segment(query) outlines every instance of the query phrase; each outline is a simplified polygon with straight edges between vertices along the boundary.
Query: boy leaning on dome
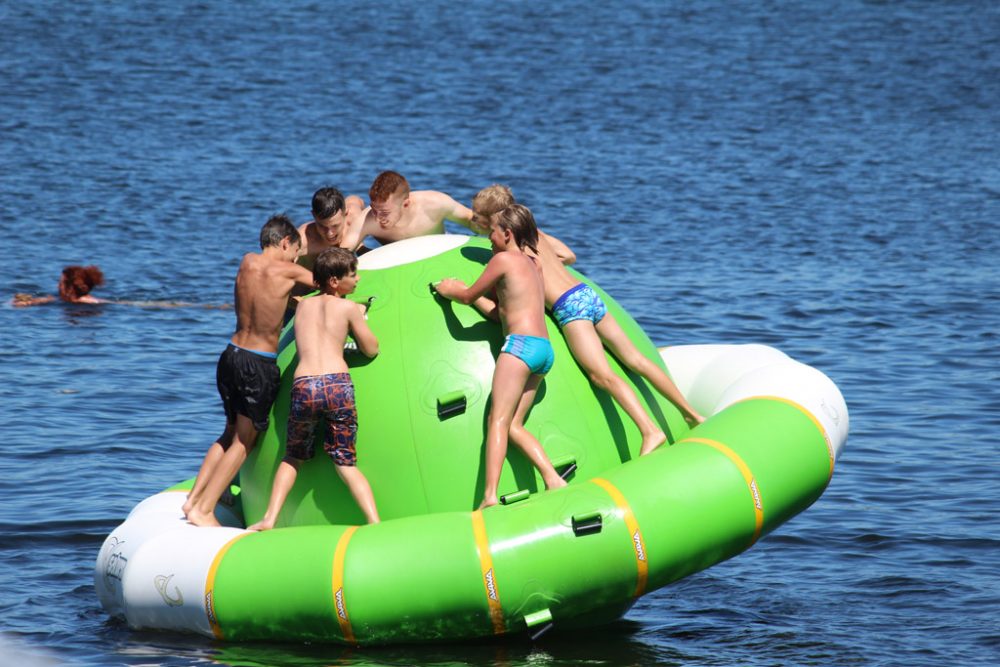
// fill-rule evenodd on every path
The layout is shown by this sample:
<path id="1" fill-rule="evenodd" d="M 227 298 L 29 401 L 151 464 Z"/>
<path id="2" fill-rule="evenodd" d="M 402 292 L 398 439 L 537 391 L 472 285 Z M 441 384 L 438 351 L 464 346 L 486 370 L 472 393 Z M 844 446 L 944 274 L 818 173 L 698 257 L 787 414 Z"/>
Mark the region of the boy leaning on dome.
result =
<path id="1" fill-rule="evenodd" d="M 350 224 L 344 233 L 344 239 L 339 245 L 362 252 L 366 250 L 362 244 L 369 235 L 382 245 L 420 236 L 445 233 L 444 221 L 457 223 L 478 234 L 486 234 L 488 230 L 473 222 L 472 211 L 445 193 L 431 190 L 411 191 L 407 179 L 396 171 L 384 171 L 375 178 L 369 190 L 370 206 Z"/>
<path id="2" fill-rule="evenodd" d="M 539 471 L 548 490 L 567 485 L 555 470 L 539 441 L 524 428 L 524 420 L 533 403 L 540 383 L 552 365 L 554 358 L 545 323 L 543 286 L 541 272 L 528 253 L 536 251 L 537 232 L 532 214 L 526 207 L 514 204 L 491 217 L 489 234 L 493 255 L 480 276 L 471 286 L 452 278 L 443 279 L 433 286 L 442 297 L 475 307 L 488 317 L 500 321 L 506 336 L 505 343 L 498 356 L 492 380 L 490 413 L 487 422 L 485 486 L 481 509 L 498 503 L 497 491 L 503 462 L 506 455 L 508 438 L 516 444 Z"/>
<path id="3" fill-rule="evenodd" d="M 287 430 L 286 453 L 277 469 L 268 506 L 261 521 L 249 526 L 248 530 L 267 530 L 273 528 L 288 494 L 294 485 L 302 461 L 314 458 L 315 429 L 321 425 L 324 429 L 324 448 L 334 462 L 335 468 L 363 512 L 368 523 L 379 523 L 379 518 L 370 485 L 356 464 L 357 417 L 354 386 L 342 351 L 348 334 L 352 335 L 360 352 L 371 359 L 378 354 L 378 341 L 366 323 L 365 306 L 346 299 L 346 295 L 353 293 L 358 283 L 357 258 L 352 252 L 342 248 L 329 248 L 318 255 L 313 266 L 313 277 L 322 294 L 304 299 L 297 308 L 294 327 L 298 358 L 292 388 Z"/>
<path id="4" fill-rule="evenodd" d="M 647 380 L 662 395 L 679 409 L 687 422 L 693 426 L 705 420 L 687 401 L 667 374 L 657 365 L 640 352 L 624 332 L 597 293 L 567 270 L 565 266 L 575 262 L 576 255 L 560 240 L 539 230 L 537 252 L 529 252 L 537 261 L 543 275 L 546 307 L 550 309 L 574 357 L 587 373 L 592 383 L 608 392 L 638 426 L 642 439 L 640 454 L 647 454 L 665 442 L 666 435 L 645 411 L 634 391 L 611 369 L 605 354 L 605 347 L 627 367 Z M 480 191 L 473 199 L 472 208 L 478 223 L 515 204 L 515 198 L 507 186 L 495 184 Z"/>

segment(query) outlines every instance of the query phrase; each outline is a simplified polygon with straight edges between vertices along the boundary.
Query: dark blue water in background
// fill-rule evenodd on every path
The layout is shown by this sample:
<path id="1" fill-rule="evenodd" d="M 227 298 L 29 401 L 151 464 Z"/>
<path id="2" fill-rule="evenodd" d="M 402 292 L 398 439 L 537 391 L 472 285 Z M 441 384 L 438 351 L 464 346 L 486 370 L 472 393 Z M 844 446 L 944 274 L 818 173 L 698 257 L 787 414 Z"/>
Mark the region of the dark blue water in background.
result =
<path id="1" fill-rule="evenodd" d="M 130 631 L 100 610 L 92 584 L 93 563 L 102 540 L 140 499 L 192 474 L 223 423 L 214 386 L 214 363 L 234 324 L 232 310 L 67 306 L 0 310 L 0 452 L 0 663 L 107 665 L 577 665 L 983 665 L 1000 663 L 1000 94 L 1000 6 L 992 2 L 789 2 L 456 3 L 186 2 L 0 2 L 0 216 L 4 249 L 0 280 L 5 303 L 15 291 L 53 292 L 63 265 L 98 263 L 109 281 L 97 294 L 116 299 L 174 299 L 205 305 L 228 303 L 238 258 L 255 247 L 259 226 L 275 211 L 307 221 L 311 192 L 326 184 L 363 194 L 379 170 L 398 169 L 416 189 L 441 189 L 466 202 L 487 183 L 508 182 L 546 228 L 576 249 L 580 266 L 631 311 L 658 344 L 759 342 L 775 346 L 832 377 L 851 410 L 851 437 L 827 493 L 810 509 L 733 560 L 642 598 L 622 622 L 593 632 L 461 645 L 349 650 L 333 646 L 221 645 L 198 637 Z"/>

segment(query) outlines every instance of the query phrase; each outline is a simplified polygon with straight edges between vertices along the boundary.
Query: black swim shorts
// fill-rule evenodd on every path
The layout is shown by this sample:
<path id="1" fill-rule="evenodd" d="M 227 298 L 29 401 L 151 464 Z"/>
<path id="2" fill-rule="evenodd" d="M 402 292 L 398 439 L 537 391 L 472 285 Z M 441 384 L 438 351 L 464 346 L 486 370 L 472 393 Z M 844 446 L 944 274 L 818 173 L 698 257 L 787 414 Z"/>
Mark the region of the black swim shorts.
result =
<path id="1" fill-rule="evenodd" d="M 258 353 L 229 344 L 220 356 L 217 367 L 217 387 L 224 406 L 227 422 L 235 423 L 237 415 L 241 414 L 249 418 L 258 432 L 266 430 L 269 420 L 269 413 L 276 397 L 280 384 L 280 372 L 275 358 L 266 354 Z"/>

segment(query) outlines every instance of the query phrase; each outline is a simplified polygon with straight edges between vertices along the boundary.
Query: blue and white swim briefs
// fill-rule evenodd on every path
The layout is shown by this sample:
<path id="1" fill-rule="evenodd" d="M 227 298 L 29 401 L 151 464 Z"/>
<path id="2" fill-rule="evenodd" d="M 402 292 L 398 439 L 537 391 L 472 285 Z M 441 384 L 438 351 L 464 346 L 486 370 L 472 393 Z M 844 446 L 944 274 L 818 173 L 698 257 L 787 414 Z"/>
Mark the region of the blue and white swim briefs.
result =
<path id="1" fill-rule="evenodd" d="M 547 338 L 525 335 L 511 334 L 506 337 L 501 353 L 508 353 L 523 361 L 533 374 L 544 375 L 551 369 L 554 361 L 554 353 L 550 342 Z"/>
<path id="2" fill-rule="evenodd" d="M 588 319 L 596 325 L 607 313 L 606 305 L 597 293 L 585 283 L 580 283 L 562 294 L 552 306 L 552 313 L 560 329 L 574 320 Z"/>

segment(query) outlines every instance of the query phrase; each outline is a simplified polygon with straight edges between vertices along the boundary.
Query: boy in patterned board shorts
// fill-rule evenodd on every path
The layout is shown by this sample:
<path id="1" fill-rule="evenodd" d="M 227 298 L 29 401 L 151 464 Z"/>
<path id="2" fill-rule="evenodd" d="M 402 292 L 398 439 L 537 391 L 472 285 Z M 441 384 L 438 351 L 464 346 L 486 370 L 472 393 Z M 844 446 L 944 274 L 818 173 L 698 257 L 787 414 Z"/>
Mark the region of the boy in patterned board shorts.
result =
<path id="1" fill-rule="evenodd" d="M 544 376 L 552 366 L 553 354 L 546 327 L 544 311 L 544 292 L 540 269 L 528 253 L 536 250 L 537 232 L 532 214 L 525 206 L 513 205 L 489 220 L 493 256 L 480 276 L 470 287 L 455 279 L 444 279 L 435 285 L 437 292 L 446 298 L 473 305 L 486 316 L 501 321 L 506 341 L 497 359 L 492 382 L 491 407 L 488 419 L 484 497 L 480 509 L 498 504 L 497 489 L 509 438 L 520 448 L 539 471 L 548 490 L 567 485 L 553 467 L 540 442 L 524 428 L 524 420 Z"/>
<path id="2" fill-rule="evenodd" d="M 267 509 L 262 520 L 248 527 L 252 531 L 273 529 L 288 494 L 294 485 L 301 462 L 314 456 L 315 428 L 324 423 L 324 448 L 333 461 L 338 474 L 345 483 L 370 524 L 380 522 L 370 485 L 356 465 L 355 445 L 357 426 L 354 388 L 343 353 L 346 336 L 351 332 L 360 352 L 373 359 L 378 353 L 378 342 L 365 321 L 365 307 L 343 297 L 355 291 L 358 281 L 356 255 L 342 248 L 329 248 L 317 256 L 312 275 L 322 294 L 304 299 L 298 306 L 295 318 L 295 332 L 298 360 L 292 387 L 285 456 L 278 467 Z"/>
<path id="3" fill-rule="evenodd" d="M 666 435 L 645 411 L 635 393 L 622 378 L 612 371 L 605 354 L 604 346 L 626 366 L 644 378 L 679 409 L 687 422 L 694 425 L 705 420 L 687 401 L 666 373 L 637 349 L 607 309 L 602 299 L 593 289 L 573 276 L 564 266 L 576 261 L 576 255 L 561 241 L 539 230 L 536 258 L 543 273 L 546 303 L 561 330 L 574 357 L 584 369 L 593 384 L 607 391 L 635 422 L 642 437 L 640 454 L 647 454 L 666 441 Z M 515 200 L 509 188 L 501 185 L 493 185 L 479 192 L 473 200 L 474 218 L 483 220 L 513 204 Z"/>
<path id="4" fill-rule="evenodd" d="M 301 247 L 298 231 L 285 215 L 271 216 L 260 232 L 261 253 L 248 253 L 243 257 L 235 281 L 236 330 L 219 359 L 216 373 L 217 385 L 226 415 L 226 426 L 223 434 L 209 448 L 183 511 L 189 522 L 198 526 L 219 526 L 214 514 L 215 507 L 255 444 L 258 433 L 267 428 L 270 410 L 278 390 L 281 378 L 276 361 L 280 330 L 290 292 L 295 283 L 312 286 L 313 274 L 295 263 Z"/>

